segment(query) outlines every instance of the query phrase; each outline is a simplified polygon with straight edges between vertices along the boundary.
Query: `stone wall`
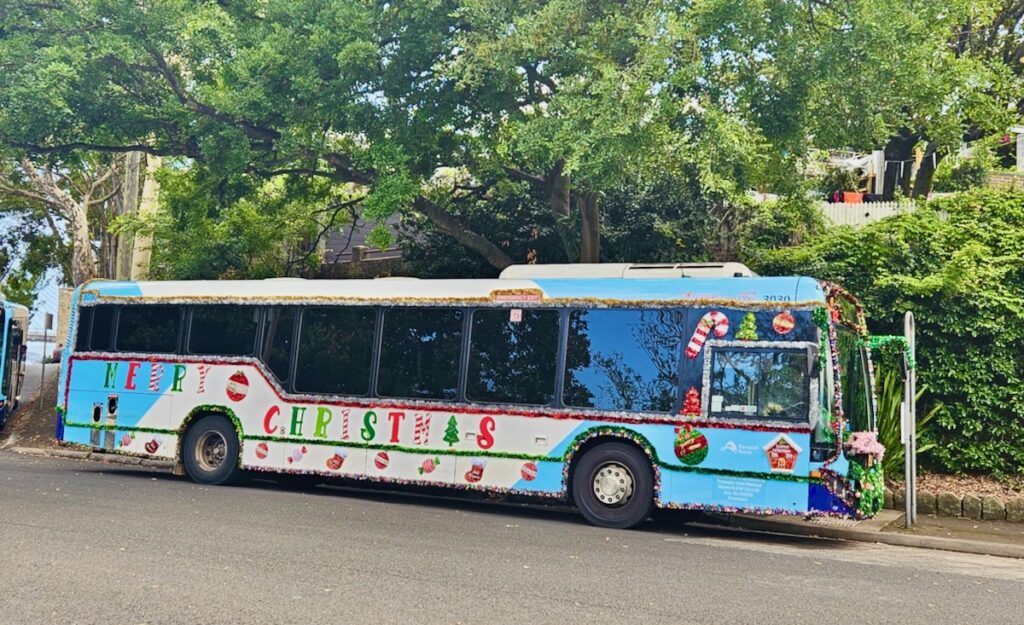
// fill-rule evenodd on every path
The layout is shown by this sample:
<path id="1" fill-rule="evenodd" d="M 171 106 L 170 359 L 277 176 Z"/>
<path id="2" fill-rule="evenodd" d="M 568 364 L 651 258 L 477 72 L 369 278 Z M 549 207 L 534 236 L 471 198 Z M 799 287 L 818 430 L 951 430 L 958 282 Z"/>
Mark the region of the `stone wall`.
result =
<path id="1" fill-rule="evenodd" d="M 1006 499 L 989 495 L 982 496 L 969 493 L 963 496 L 950 492 L 937 493 L 924 490 L 918 492 L 917 510 L 919 514 L 982 520 L 1005 521 L 1024 524 L 1024 496 Z M 885 507 L 898 510 L 905 510 L 905 489 L 900 488 L 895 490 L 887 489 L 885 496 Z"/>

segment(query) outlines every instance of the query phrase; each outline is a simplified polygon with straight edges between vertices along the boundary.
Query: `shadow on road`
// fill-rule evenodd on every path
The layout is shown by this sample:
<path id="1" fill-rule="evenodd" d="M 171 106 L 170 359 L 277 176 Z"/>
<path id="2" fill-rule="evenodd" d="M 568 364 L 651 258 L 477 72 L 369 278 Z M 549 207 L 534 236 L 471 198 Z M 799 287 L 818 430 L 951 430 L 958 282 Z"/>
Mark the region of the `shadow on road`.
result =
<path id="1" fill-rule="evenodd" d="M 312 476 L 281 475 L 273 477 L 256 474 L 250 476 L 238 485 L 226 488 L 254 491 L 291 493 L 328 498 L 341 498 L 401 506 L 463 511 L 561 523 L 566 525 L 589 527 L 572 506 L 558 502 L 546 502 L 535 499 L 491 495 L 470 491 L 461 491 L 456 495 L 449 489 L 414 487 L 375 483 L 371 485 L 355 480 L 322 480 Z M 656 510 L 649 521 L 630 532 L 674 538 L 718 538 L 764 545 L 782 545 L 813 550 L 826 546 L 834 550 L 858 548 L 854 543 L 821 538 L 759 532 L 723 525 L 723 518 L 695 511 Z M 106 474 L 141 480 L 155 479 L 191 485 L 190 479 L 165 472 L 104 466 L 101 470 Z"/>

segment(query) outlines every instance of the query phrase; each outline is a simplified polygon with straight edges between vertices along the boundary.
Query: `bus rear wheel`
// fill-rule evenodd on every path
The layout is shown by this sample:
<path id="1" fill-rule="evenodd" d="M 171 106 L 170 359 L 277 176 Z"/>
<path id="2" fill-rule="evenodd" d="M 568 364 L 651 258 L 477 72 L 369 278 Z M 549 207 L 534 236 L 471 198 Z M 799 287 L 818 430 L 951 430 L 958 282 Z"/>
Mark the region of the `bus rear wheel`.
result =
<path id="1" fill-rule="evenodd" d="M 650 462 L 646 455 L 636 447 L 626 443 L 611 442 L 601 444 L 585 452 L 574 469 L 571 486 L 575 504 L 587 521 L 596 526 L 622 529 L 634 527 L 648 518 L 653 505 L 653 475 Z"/>
<path id="2" fill-rule="evenodd" d="M 189 477 L 197 483 L 215 485 L 230 483 L 238 476 L 239 440 L 234 428 L 225 418 L 213 415 L 203 417 L 188 429 L 183 445 L 182 460 Z"/>

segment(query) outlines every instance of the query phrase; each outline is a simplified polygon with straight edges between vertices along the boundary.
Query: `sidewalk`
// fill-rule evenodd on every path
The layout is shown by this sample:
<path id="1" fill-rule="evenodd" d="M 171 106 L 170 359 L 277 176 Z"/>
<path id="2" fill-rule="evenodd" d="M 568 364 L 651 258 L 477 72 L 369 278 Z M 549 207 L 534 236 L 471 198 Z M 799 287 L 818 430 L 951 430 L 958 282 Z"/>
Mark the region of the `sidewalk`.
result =
<path id="1" fill-rule="evenodd" d="M 723 525 L 749 530 L 852 541 L 877 543 L 1024 559 L 1024 524 L 919 515 L 917 522 L 912 529 L 905 528 L 904 513 L 892 510 L 884 510 L 871 519 L 860 521 L 822 517 L 808 519 L 786 516 L 714 515 Z"/>

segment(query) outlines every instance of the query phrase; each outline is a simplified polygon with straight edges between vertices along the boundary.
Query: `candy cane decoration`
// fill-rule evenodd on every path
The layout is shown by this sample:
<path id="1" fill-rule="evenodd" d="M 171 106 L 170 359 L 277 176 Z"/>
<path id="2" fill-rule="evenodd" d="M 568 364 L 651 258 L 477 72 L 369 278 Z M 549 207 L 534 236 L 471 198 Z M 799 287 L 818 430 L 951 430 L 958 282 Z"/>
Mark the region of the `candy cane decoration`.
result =
<path id="1" fill-rule="evenodd" d="M 210 370 L 211 366 L 206 364 L 198 364 L 198 376 L 199 376 L 197 393 L 200 394 L 205 393 L 205 386 L 206 378 Z"/>
<path id="2" fill-rule="evenodd" d="M 349 440 L 349 421 L 350 409 L 342 409 L 342 429 L 341 440 Z"/>
<path id="3" fill-rule="evenodd" d="M 427 443 L 429 437 L 429 433 L 431 422 L 431 417 L 423 413 L 417 413 L 415 419 L 414 440 L 414 444 L 418 445 Z"/>
<path id="4" fill-rule="evenodd" d="M 160 382 L 164 369 L 163 365 L 153 363 L 151 367 L 149 382 L 149 390 L 153 392 L 160 392 Z"/>
<path id="5" fill-rule="evenodd" d="M 715 337 L 721 338 L 727 334 L 729 327 L 729 322 L 726 315 L 717 311 L 709 311 L 700 320 L 691 338 L 685 351 L 685 355 L 690 359 L 695 359 L 698 355 L 713 328 Z"/>

